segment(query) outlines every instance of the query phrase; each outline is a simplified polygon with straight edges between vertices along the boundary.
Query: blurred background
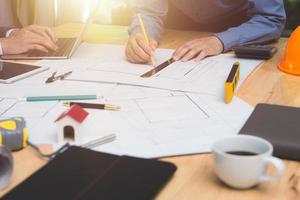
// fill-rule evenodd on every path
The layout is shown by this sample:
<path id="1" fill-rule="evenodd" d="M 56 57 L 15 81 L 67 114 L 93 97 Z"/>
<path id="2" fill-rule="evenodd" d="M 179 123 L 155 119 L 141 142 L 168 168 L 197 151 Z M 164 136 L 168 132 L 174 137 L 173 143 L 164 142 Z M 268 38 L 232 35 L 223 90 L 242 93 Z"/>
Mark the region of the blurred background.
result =
<path id="1" fill-rule="evenodd" d="M 96 6 L 98 11 L 95 17 L 95 22 L 106 24 L 128 24 L 131 16 L 131 11 L 130 7 L 135 0 L 0 0 L 0 26 L 9 26 L 14 24 L 18 26 L 25 26 L 29 24 L 36 24 L 48 26 L 55 26 L 70 22 L 82 22 L 86 20 L 90 12 L 94 10 Z M 13 17 L 17 15 L 17 19 Z"/>
<path id="2" fill-rule="evenodd" d="M 285 31 L 283 32 L 283 36 L 289 36 L 292 31 L 298 26 L 300 25 L 300 0 L 285 0 L 285 7 L 287 14 L 287 21 Z"/>
<path id="3" fill-rule="evenodd" d="M 98 11 L 95 17 L 95 23 L 108 24 L 128 25 L 133 11 L 132 6 L 134 2 L 142 0 L 0 0 L 0 26 L 11 26 L 14 24 L 17 26 L 23 26 L 34 23 L 51 27 L 70 22 L 81 22 L 86 20 L 90 12 L 98 5 Z M 300 25 L 300 0 L 285 0 L 285 6 L 287 11 L 288 19 L 283 36 L 288 36 L 294 28 Z M 17 18 L 12 16 L 18 16 Z"/>

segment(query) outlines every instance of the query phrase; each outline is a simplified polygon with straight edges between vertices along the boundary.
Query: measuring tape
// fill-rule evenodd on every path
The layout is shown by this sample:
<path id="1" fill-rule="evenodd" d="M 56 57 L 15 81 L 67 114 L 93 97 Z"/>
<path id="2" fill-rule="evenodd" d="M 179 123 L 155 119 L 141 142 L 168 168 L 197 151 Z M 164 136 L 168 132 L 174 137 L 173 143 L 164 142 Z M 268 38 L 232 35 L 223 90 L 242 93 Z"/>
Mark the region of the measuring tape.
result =
<path id="1" fill-rule="evenodd" d="M 28 146 L 28 134 L 25 121 L 24 118 L 20 117 L 16 117 L 12 118 L 3 120 L 0 120 L 0 144 L 7 146 L 11 151 L 17 151 L 22 149 Z"/>

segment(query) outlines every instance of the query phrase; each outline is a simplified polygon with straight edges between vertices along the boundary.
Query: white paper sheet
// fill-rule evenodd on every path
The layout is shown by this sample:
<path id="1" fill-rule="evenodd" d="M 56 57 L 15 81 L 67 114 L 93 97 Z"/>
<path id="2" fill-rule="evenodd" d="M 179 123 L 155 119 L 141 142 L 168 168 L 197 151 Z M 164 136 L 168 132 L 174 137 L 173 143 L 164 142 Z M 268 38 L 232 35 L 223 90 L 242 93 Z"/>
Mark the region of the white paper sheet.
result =
<path id="1" fill-rule="evenodd" d="M 233 55 L 221 55 L 207 58 L 200 62 L 196 62 L 193 60 L 186 62 L 176 62 L 169 66 L 152 77 L 148 78 L 141 78 L 140 76 L 153 68 L 148 65 L 144 65 L 132 64 L 127 61 L 124 54 L 125 51 L 124 46 L 114 45 L 101 45 L 84 43 L 80 47 L 72 59 L 77 62 L 68 61 L 63 65 L 69 68 L 72 64 L 77 70 L 67 79 L 72 80 L 103 83 L 116 83 L 129 85 L 140 86 L 177 91 L 216 95 L 223 95 L 224 91 L 224 84 L 233 65 L 236 61 L 240 61 L 241 73 L 239 85 L 243 82 L 248 75 L 263 61 L 259 60 L 238 59 Z M 174 50 L 168 49 L 158 49 L 156 53 L 157 65 L 165 61 L 170 58 Z M 60 66 L 62 62 L 52 61 L 44 61 L 39 64 L 46 66 Z"/>
<path id="2" fill-rule="evenodd" d="M 120 129 L 115 132 L 118 138 L 116 142 L 97 148 L 99 150 L 111 153 L 131 155 L 141 157 L 155 157 L 181 155 L 203 152 L 209 152 L 211 144 L 218 139 L 228 136 L 237 134 L 241 127 L 247 119 L 252 111 L 251 107 L 237 98 L 231 105 L 226 107 L 223 102 L 212 96 L 192 95 L 184 95 L 182 96 L 158 97 L 155 99 L 145 99 L 146 103 L 142 104 L 137 101 L 132 101 L 130 111 L 121 111 L 114 114 L 117 115 L 123 115 L 126 124 L 131 125 L 131 129 Z M 182 105 L 181 109 L 173 105 Z M 222 109 L 217 108 L 223 104 Z"/>
<path id="3" fill-rule="evenodd" d="M 92 140 L 113 133 L 117 134 L 117 140 L 96 149 L 100 151 L 122 155 L 129 155 L 148 158 L 209 152 L 211 144 L 217 139 L 231 135 L 237 134 L 240 129 L 251 113 L 253 108 L 238 98 L 234 98 L 232 103 L 228 105 L 223 102 L 224 90 L 224 84 L 232 65 L 237 60 L 233 56 L 225 55 L 208 58 L 199 63 L 192 61 L 185 63 L 175 63 L 150 79 L 141 79 L 138 75 L 147 71 L 153 67 L 146 65 L 133 65 L 125 61 L 124 52 L 124 47 L 113 45 L 99 45 L 83 44 L 72 59 L 57 61 L 42 61 L 38 63 L 50 67 L 48 71 L 9 85 L 0 84 L 0 117 L 5 118 L 17 116 L 25 116 L 31 141 L 38 144 L 43 143 L 57 144 L 57 129 L 54 121 L 66 109 L 61 102 L 45 102 L 29 103 L 19 100 L 19 98 L 29 96 L 75 94 L 91 94 L 104 95 L 104 99 L 88 102 L 115 104 L 121 106 L 121 111 L 87 110 L 90 114 L 84 124 L 84 143 Z M 62 73 L 73 70 L 72 79 L 78 79 L 86 81 L 60 81 L 50 84 L 44 84 L 45 80 L 55 71 Z M 244 80 L 260 61 L 250 60 L 239 60 L 241 64 L 241 80 Z M 171 57 L 172 50 L 158 49 L 157 54 L 157 63 L 162 62 Z M 139 85 L 143 87 L 134 87 L 129 85 Z M 195 93 L 182 92 L 189 91 Z"/>
<path id="4" fill-rule="evenodd" d="M 105 135 L 113 133 L 117 135 L 117 140 L 113 142 L 97 148 L 96 149 L 100 151 L 122 155 L 128 155 L 149 158 L 210 152 L 210 145 L 217 139 L 228 136 L 237 134 L 239 130 L 249 116 L 253 109 L 247 104 L 237 98 L 229 105 L 225 105 L 222 100 L 210 95 L 199 95 L 182 93 L 176 94 L 170 93 L 168 96 L 142 97 L 127 99 L 110 99 L 109 94 L 104 100 L 92 102 L 111 103 L 121 106 L 121 111 L 110 111 L 86 109 L 90 114 L 84 124 L 84 143 Z M 29 123 L 30 137 L 33 142 L 38 143 L 57 143 L 57 131 L 54 122 L 55 118 L 66 109 L 60 102 L 42 120 L 34 119 L 35 123 Z M 126 89 L 122 87 L 122 92 Z M 144 92 L 148 93 L 146 88 Z M 113 90 L 117 91 L 118 87 Z"/>

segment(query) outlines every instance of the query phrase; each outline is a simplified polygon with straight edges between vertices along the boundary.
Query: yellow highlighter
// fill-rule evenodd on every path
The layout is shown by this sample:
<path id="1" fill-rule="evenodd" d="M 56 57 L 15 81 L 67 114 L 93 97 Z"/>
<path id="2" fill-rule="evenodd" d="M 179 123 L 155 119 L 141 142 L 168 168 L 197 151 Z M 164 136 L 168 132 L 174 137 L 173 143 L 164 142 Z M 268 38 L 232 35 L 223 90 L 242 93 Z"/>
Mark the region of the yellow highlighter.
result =
<path id="1" fill-rule="evenodd" d="M 227 104 L 231 103 L 233 97 L 235 93 L 235 90 L 237 86 L 238 82 L 240 78 L 240 64 L 239 62 L 235 62 L 233 65 L 231 70 L 225 83 L 225 103 Z"/>
<path id="2" fill-rule="evenodd" d="M 138 15 L 137 13 L 137 16 L 139 20 L 140 26 L 144 36 L 147 42 L 148 46 L 150 46 L 150 43 L 149 38 L 146 31 L 143 20 L 142 19 L 140 12 Z M 154 60 L 153 56 L 151 56 L 151 63 L 154 67 L 155 62 L 155 58 Z"/>

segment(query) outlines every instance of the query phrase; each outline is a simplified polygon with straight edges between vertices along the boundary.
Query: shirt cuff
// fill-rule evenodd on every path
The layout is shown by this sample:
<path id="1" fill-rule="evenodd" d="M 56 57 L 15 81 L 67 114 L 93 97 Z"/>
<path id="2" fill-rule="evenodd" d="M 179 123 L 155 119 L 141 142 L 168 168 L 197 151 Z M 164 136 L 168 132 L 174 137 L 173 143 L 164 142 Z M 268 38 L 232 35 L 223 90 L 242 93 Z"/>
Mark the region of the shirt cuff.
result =
<path id="1" fill-rule="evenodd" d="M 2 56 L 3 55 L 3 51 L 1 43 L 1 40 L 0 43 L 0 56 Z"/>
<path id="2" fill-rule="evenodd" d="M 12 32 L 18 29 L 15 28 L 13 28 L 7 31 L 5 36 L 8 37 L 9 37 Z M 3 54 L 3 51 L 1 43 L 1 40 L 0 43 L 0 56 L 4 55 Z"/>
<path id="3" fill-rule="evenodd" d="M 14 28 L 9 30 L 6 32 L 6 37 L 9 37 L 12 32 L 18 29 Z"/>
<path id="4" fill-rule="evenodd" d="M 233 47 L 237 46 L 240 42 L 239 35 L 233 33 L 235 32 L 229 30 L 227 31 L 225 31 L 220 33 L 216 33 L 215 36 L 218 37 L 223 44 L 224 50 L 224 52 L 232 50 Z"/>

